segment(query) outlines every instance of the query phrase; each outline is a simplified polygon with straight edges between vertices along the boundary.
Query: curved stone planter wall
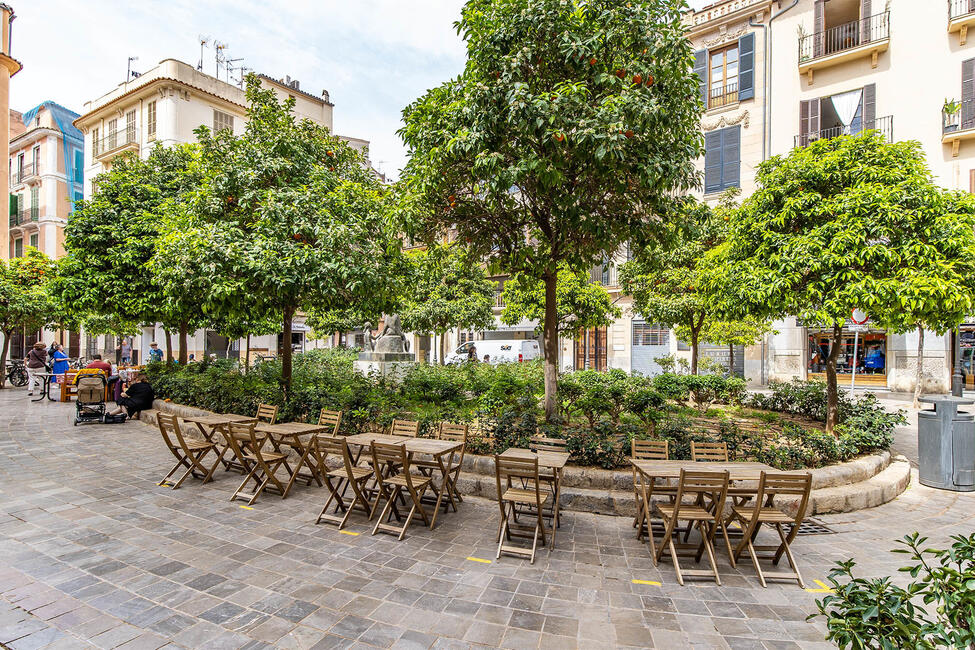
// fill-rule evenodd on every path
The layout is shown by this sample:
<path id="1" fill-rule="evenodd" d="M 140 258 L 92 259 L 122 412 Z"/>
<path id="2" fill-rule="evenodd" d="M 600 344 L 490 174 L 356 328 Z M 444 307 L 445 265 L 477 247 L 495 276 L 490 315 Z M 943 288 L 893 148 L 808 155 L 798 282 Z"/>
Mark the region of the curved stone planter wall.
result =
<path id="1" fill-rule="evenodd" d="M 809 515 L 846 512 L 877 506 L 892 500 L 906 489 L 910 481 L 910 463 L 902 456 L 894 457 L 888 452 L 880 452 L 835 465 L 812 470 L 812 491 L 807 511 Z M 611 470 L 569 466 L 563 473 L 561 508 L 565 510 L 633 517 L 635 510 L 632 472 L 628 470 Z M 458 484 L 462 493 L 492 499 L 497 499 L 493 457 L 467 454 Z M 156 400 L 153 408 L 181 416 L 206 415 L 211 412 L 178 404 Z M 155 410 L 142 413 L 142 422 L 155 426 Z M 798 502 L 792 502 L 792 507 L 798 507 Z M 779 501 L 783 505 L 789 502 Z"/>

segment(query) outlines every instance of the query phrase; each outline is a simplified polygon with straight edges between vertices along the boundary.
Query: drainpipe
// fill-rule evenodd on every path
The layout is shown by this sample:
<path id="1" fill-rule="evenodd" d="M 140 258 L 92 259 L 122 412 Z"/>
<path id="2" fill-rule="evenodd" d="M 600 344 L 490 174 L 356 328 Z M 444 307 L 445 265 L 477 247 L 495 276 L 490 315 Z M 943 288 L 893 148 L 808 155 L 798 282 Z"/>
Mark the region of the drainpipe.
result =
<path id="1" fill-rule="evenodd" d="M 761 28 L 763 31 L 763 82 L 762 127 L 762 161 L 765 161 L 767 157 L 766 150 L 766 141 L 767 137 L 766 124 L 768 94 L 768 67 L 766 63 L 767 52 L 769 45 L 769 35 L 767 27 L 764 23 L 758 22 L 754 22 L 754 16 L 749 18 L 748 25 L 755 28 Z M 763 362 L 762 372 L 764 375 L 764 360 Z"/>
<path id="2" fill-rule="evenodd" d="M 768 22 L 768 47 L 765 53 L 766 64 L 765 68 L 767 76 L 771 77 L 772 63 L 772 59 L 771 54 L 772 48 L 771 27 L 773 22 L 779 17 L 794 8 L 799 2 L 799 0 L 792 0 L 791 4 L 787 7 L 772 15 Z M 768 149 L 771 150 L 771 132 L 772 112 L 771 107 L 770 94 L 766 93 L 765 102 L 767 106 L 767 117 L 768 133 Z M 763 150 L 766 144 L 763 141 Z"/>

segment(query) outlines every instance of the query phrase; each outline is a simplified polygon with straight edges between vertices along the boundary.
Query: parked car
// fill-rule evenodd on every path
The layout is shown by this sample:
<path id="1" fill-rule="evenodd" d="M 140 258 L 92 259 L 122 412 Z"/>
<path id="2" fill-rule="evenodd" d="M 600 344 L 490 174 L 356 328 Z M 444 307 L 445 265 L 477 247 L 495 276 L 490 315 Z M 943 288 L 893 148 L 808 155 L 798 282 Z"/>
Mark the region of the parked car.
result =
<path id="1" fill-rule="evenodd" d="M 475 346 L 478 361 L 483 362 L 486 354 L 488 358 L 488 362 L 493 364 L 528 361 L 539 357 L 541 353 L 538 340 L 512 339 L 500 339 L 498 340 L 490 340 L 470 341 L 463 344 L 452 352 L 446 355 L 445 363 L 462 363 L 468 360 L 469 351 L 471 346 Z"/>

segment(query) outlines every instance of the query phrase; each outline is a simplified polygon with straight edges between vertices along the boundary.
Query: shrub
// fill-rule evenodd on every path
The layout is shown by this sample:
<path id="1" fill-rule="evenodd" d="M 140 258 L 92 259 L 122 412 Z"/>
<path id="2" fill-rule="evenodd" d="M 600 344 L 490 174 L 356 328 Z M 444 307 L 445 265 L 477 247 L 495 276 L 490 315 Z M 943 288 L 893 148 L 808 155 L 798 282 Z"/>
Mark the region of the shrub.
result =
<path id="1" fill-rule="evenodd" d="M 826 617 L 827 638 L 841 648 L 975 648 L 975 534 L 953 536 L 951 548 L 944 550 L 923 548 L 927 539 L 915 532 L 898 541 L 903 547 L 892 551 L 909 555 L 914 564 L 899 569 L 911 576 L 912 581 L 904 588 L 894 584 L 888 576 L 869 580 L 853 576 L 854 560 L 838 562 L 827 578 L 834 593 L 817 602 L 819 612 L 807 618 Z M 934 612 L 927 610 L 932 604 Z"/>

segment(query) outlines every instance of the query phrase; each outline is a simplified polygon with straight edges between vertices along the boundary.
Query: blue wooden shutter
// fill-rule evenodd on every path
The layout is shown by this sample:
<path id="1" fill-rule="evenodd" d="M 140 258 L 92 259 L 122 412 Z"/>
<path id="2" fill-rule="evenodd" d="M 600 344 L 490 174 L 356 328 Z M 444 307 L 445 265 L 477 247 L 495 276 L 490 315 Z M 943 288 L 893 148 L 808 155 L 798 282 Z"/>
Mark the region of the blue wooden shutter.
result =
<path id="1" fill-rule="evenodd" d="M 722 141 L 722 131 L 716 130 L 705 134 L 705 193 L 716 192 L 721 190 L 722 177 L 722 156 L 723 152 Z"/>
<path id="2" fill-rule="evenodd" d="M 707 50 L 697 50 L 694 55 L 694 73 L 698 75 L 699 81 L 700 96 L 706 111 L 708 104 L 708 54 Z"/>
<path id="3" fill-rule="evenodd" d="M 722 159 L 721 188 L 722 190 L 732 187 L 740 187 L 740 126 L 737 126 L 721 130 L 722 136 Z"/>
<path id="4" fill-rule="evenodd" d="M 754 98 L 754 49 L 755 37 L 754 33 L 749 33 L 739 38 L 739 64 L 738 87 L 738 101 Z"/>
<path id="5" fill-rule="evenodd" d="M 74 182 L 83 182 L 83 171 L 84 163 L 82 150 L 75 150 L 74 165 Z"/>

